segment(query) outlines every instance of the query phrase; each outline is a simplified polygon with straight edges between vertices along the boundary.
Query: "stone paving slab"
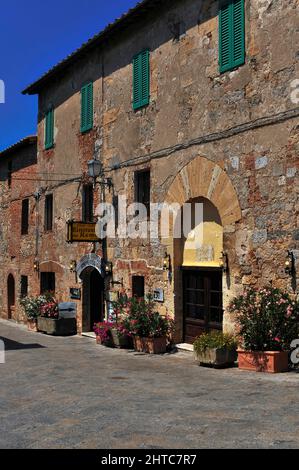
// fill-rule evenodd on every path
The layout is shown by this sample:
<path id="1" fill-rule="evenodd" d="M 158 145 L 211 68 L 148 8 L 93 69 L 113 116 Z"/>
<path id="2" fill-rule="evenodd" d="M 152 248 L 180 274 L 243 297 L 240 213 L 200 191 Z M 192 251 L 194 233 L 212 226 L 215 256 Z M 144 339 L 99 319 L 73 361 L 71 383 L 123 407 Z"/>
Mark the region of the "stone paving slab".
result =
<path id="1" fill-rule="evenodd" d="M 68 338 L 49 337 L 38 333 L 30 333 L 24 327 L 0 320 L 0 336 L 7 343 L 6 364 L 0 366 L 1 387 L 0 398 L 0 448 L 91 448 L 95 449 L 132 448 L 158 449 L 170 448 L 299 448 L 299 374 L 295 372 L 275 375 L 253 373 L 233 369 L 217 370 L 198 367 L 190 353 L 182 352 L 160 356 L 149 356 L 129 351 L 109 349 L 95 344 L 94 340 L 77 336 Z"/>

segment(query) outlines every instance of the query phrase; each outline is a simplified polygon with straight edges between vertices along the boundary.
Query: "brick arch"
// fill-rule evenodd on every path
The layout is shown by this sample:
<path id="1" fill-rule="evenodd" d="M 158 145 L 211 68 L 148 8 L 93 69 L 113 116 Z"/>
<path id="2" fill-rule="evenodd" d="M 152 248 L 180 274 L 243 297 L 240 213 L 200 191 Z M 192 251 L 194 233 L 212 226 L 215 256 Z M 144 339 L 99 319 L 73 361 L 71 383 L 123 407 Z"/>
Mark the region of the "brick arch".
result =
<path id="1" fill-rule="evenodd" d="M 54 261 L 44 261 L 46 262 L 41 262 L 39 267 L 41 272 L 53 272 L 57 274 L 62 274 L 64 273 L 64 269 L 63 266 L 58 263 Z"/>
<path id="2" fill-rule="evenodd" d="M 167 193 L 166 200 L 167 204 L 178 203 L 182 205 L 191 199 L 201 197 L 208 199 L 215 205 L 218 210 L 223 226 L 234 224 L 240 220 L 242 216 L 237 194 L 231 181 L 228 175 L 220 166 L 204 157 L 198 156 L 182 168 L 173 181 Z"/>

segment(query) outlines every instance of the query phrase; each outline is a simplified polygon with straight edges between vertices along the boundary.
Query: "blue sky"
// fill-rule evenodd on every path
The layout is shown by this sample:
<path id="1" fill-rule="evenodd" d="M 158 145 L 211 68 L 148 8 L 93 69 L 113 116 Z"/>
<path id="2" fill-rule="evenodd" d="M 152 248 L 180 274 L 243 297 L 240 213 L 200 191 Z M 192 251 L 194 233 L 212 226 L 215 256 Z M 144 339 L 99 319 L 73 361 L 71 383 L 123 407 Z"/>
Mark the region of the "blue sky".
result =
<path id="1" fill-rule="evenodd" d="M 136 4 L 138 0 L 114 0 L 110 2 L 106 0 L 53 0 L 44 2 L 40 0 L 10 0 L 1 3 L 0 14 L 0 80 L 5 81 L 5 104 L 0 104 L 0 150 L 28 135 L 36 133 L 37 113 L 37 97 L 26 96 L 20 95 L 23 89 L 38 78 L 46 71 L 92 36 L 101 30 L 109 23 Z"/>

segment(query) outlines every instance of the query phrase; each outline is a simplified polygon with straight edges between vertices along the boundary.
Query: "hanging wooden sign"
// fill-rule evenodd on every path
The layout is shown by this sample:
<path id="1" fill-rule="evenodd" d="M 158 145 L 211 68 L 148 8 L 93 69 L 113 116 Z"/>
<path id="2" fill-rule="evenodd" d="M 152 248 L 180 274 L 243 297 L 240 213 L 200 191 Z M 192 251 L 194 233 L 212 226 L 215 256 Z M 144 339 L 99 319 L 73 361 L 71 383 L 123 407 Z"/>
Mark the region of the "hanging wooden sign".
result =
<path id="1" fill-rule="evenodd" d="M 67 224 L 67 243 L 82 242 L 98 242 L 101 240 L 97 236 L 95 231 L 96 227 L 96 223 L 90 223 L 70 221 Z"/>

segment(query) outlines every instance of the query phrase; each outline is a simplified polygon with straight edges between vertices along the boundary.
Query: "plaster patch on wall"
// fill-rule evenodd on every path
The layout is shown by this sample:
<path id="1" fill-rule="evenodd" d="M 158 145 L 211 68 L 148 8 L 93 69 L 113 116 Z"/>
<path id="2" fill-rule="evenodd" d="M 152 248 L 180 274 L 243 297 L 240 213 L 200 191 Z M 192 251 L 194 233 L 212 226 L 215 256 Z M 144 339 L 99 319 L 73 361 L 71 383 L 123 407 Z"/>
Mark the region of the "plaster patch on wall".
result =
<path id="1" fill-rule="evenodd" d="M 266 167 L 268 163 L 268 157 L 266 156 L 260 156 L 262 157 L 257 157 L 255 161 L 255 168 L 256 170 L 261 169 Z"/>
<path id="2" fill-rule="evenodd" d="M 216 166 L 213 171 L 213 172 L 209 188 L 207 196 L 207 198 L 211 200 L 212 196 L 216 186 L 222 170 L 219 166 Z"/>

